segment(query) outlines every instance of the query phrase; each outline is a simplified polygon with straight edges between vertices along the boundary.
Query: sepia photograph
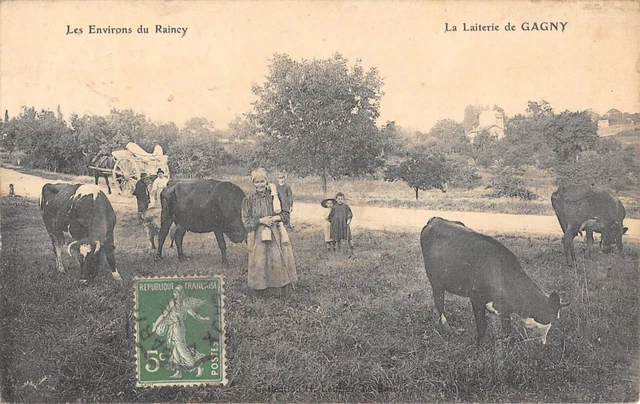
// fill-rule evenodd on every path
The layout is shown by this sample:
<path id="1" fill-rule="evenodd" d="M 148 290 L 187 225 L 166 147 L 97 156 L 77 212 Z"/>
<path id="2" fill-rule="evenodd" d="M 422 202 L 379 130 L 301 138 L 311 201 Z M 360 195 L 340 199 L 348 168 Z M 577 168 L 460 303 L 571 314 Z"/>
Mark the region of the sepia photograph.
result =
<path id="1" fill-rule="evenodd" d="M 640 398 L 640 3 L 635 0 L 480 0 L 298 0 L 196 0 L 152 1 L 2 0 L 0 14 L 0 403 L 84 402 L 386 402 L 638 402 Z"/>

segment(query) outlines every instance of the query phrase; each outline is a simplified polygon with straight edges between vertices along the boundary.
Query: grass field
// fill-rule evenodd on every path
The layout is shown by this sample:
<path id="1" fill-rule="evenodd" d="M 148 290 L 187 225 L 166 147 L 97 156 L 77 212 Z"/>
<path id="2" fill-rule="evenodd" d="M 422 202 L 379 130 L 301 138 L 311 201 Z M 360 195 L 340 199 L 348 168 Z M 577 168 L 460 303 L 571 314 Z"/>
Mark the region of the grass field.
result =
<path id="1" fill-rule="evenodd" d="M 529 201 L 521 200 L 517 198 L 489 198 L 490 189 L 485 189 L 485 185 L 468 190 L 451 188 L 445 194 L 439 190 L 420 191 L 419 200 L 415 199 L 414 191 L 402 182 L 388 182 L 381 179 L 367 178 L 347 178 L 329 181 L 327 194 L 323 193 L 321 178 L 316 176 L 301 178 L 291 175 L 288 181 L 293 189 L 295 201 L 313 203 L 318 203 L 326 197 L 333 196 L 340 191 L 346 194 L 348 204 L 358 206 L 370 206 L 449 211 L 488 212 L 535 215 L 554 215 L 550 200 L 551 195 L 557 188 L 552 178 L 540 170 L 531 169 L 525 173 L 524 179 L 532 191 L 538 195 L 537 199 Z M 93 177 L 68 175 L 39 170 L 29 169 L 0 163 L 1 166 L 47 179 L 87 183 L 93 182 Z M 630 190 L 618 192 L 618 196 L 625 206 L 628 218 L 640 218 L 640 188 L 634 188 Z M 248 175 L 222 173 L 215 178 L 233 182 L 249 193 L 253 189 Z M 492 176 L 489 172 L 483 172 L 482 184 L 490 183 Z M 100 178 L 99 185 L 106 190 L 104 179 Z"/>
<path id="2" fill-rule="evenodd" d="M 524 268 L 546 293 L 557 290 L 563 299 L 573 301 L 550 331 L 546 346 L 517 337 L 509 343 L 496 338 L 500 321 L 491 321 L 486 341 L 478 348 L 469 300 L 446 295 L 449 322 L 459 333 L 446 335 L 438 326 L 431 291 L 424 271 L 417 234 L 366 232 L 354 234 L 358 254 L 327 256 L 323 246 L 321 228 L 308 227 L 294 231 L 292 238 L 299 277 L 294 293 L 287 298 L 255 297 L 247 287 L 245 263 L 248 257 L 242 244 L 229 246 L 230 269 L 220 266 L 220 254 L 212 235 L 186 234 L 185 249 L 191 260 L 179 265 L 174 249 L 166 249 L 163 261 L 156 261 L 133 211 L 118 212 L 116 238 L 118 267 L 125 280 L 121 283 L 112 281 L 105 263 L 93 285 L 80 287 L 78 264 L 65 257 L 69 270 L 63 275 L 54 270 L 54 255 L 36 203 L 19 198 L 2 198 L 1 328 L 0 364 L 3 400 L 13 402 L 62 402 L 85 401 L 118 402 L 216 402 L 220 401 L 265 402 L 317 402 L 340 401 L 377 402 L 489 401 L 494 402 L 617 402 L 638 400 L 638 298 L 640 245 L 625 244 L 626 256 L 596 254 L 593 260 L 578 258 L 580 275 L 565 265 L 559 238 L 532 239 L 507 236 L 498 238 L 520 258 Z M 133 276 L 151 276 L 220 273 L 226 277 L 226 335 L 229 385 L 222 387 L 183 387 L 135 388 Z M 582 252 L 582 243 L 576 239 L 576 252 Z"/>

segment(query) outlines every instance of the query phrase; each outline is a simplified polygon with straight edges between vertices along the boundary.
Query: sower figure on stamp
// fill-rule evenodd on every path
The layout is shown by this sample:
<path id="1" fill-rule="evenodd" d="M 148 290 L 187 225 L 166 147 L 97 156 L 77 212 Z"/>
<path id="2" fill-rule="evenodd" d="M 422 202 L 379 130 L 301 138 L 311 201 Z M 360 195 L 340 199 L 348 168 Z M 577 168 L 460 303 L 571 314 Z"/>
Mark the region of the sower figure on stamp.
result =
<path id="1" fill-rule="evenodd" d="M 338 192 L 335 197 L 336 203 L 333 207 L 329 215 L 328 219 L 331 224 L 331 237 L 337 244 L 337 250 L 340 251 L 341 247 L 341 240 L 347 240 L 351 251 L 353 253 L 353 246 L 350 227 L 350 224 L 353 217 L 352 211 L 348 205 L 344 203 L 345 196 L 342 192 Z"/>
<path id="2" fill-rule="evenodd" d="M 202 321 L 210 321 L 210 317 L 203 317 L 192 310 L 206 303 L 205 301 L 194 297 L 187 297 L 182 286 L 178 284 L 173 291 L 173 298 L 153 325 L 152 332 L 156 333 L 161 336 L 167 335 L 167 346 L 169 350 L 169 358 L 166 367 L 177 372 L 169 378 L 181 378 L 184 371 L 190 372 L 197 369 L 197 373 L 196 377 L 200 377 L 203 372 L 202 359 L 206 356 L 186 344 L 186 331 L 185 324 L 186 316 L 189 315 L 195 319 Z"/>
<path id="3" fill-rule="evenodd" d="M 290 215 L 293 210 L 293 194 L 290 185 L 286 183 L 287 174 L 283 171 L 277 172 L 277 182 L 276 186 L 277 192 L 280 198 L 283 210 L 289 212 L 289 217 L 284 223 L 288 230 L 292 230 L 293 227 L 290 222 Z"/>
<path id="4" fill-rule="evenodd" d="M 256 190 L 244 199 L 242 205 L 242 215 L 243 223 L 248 231 L 247 244 L 249 252 L 248 265 L 248 281 L 249 287 L 264 294 L 281 295 L 286 294 L 297 280 L 297 275 L 292 248 L 284 223 L 288 222 L 289 212 L 283 208 L 280 197 L 276 195 L 276 189 L 268 186 L 266 169 L 258 168 L 251 173 L 251 178 Z"/>

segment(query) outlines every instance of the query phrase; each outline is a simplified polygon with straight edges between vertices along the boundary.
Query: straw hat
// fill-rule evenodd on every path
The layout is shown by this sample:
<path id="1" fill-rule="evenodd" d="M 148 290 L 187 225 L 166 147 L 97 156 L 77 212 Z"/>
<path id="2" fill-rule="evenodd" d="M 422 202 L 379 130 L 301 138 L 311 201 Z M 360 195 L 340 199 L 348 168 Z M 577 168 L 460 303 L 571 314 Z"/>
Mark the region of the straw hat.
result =
<path id="1" fill-rule="evenodd" d="M 335 205 L 337 201 L 335 199 L 331 198 L 328 198 L 321 201 L 321 206 L 325 208 L 327 208 L 327 203 L 330 201 L 332 201 L 334 205 Z"/>

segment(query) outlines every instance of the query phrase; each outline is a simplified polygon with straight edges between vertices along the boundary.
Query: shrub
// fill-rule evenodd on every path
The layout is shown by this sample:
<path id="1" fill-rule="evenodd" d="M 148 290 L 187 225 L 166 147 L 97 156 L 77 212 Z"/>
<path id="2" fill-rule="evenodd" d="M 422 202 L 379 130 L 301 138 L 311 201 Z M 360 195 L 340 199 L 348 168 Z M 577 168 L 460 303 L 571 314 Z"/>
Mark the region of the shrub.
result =
<path id="1" fill-rule="evenodd" d="M 508 170 L 504 170 L 496 175 L 491 184 L 493 191 L 488 195 L 493 198 L 504 197 L 516 197 L 525 200 L 530 200 L 537 199 L 538 195 L 528 189 L 523 179 L 516 177 L 512 171 Z"/>
<path id="2" fill-rule="evenodd" d="M 462 159 L 457 159 L 449 162 L 450 167 L 449 170 L 451 178 L 450 179 L 450 184 L 452 188 L 471 189 L 480 185 L 481 178 L 477 171 L 476 167 L 470 165 Z"/>

